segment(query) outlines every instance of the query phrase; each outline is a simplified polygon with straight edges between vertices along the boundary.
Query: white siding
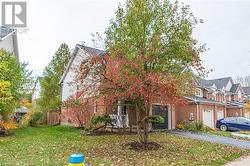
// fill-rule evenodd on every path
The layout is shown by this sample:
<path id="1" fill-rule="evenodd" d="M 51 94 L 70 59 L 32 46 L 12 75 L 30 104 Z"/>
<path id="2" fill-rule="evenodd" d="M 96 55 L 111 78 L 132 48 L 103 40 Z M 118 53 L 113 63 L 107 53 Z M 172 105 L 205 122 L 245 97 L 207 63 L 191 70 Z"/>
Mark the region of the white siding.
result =
<path id="1" fill-rule="evenodd" d="M 87 56 L 88 56 L 83 50 L 79 49 L 76 54 L 74 59 L 69 69 L 69 70 L 66 75 L 63 82 L 62 83 L 62 102 L 66 101 L 69 97 L 75 96 L 77 92 L 76 75 L 80 65 L 83 59 Z"/>
<path id="2" fill-rule="evenodd" d="M 34 91 L 32 95 L 32 101 L 36 100 L 40 97 L 41 89 L 40 81 L 38 79 L 38 83 L 37 81 Z"/>

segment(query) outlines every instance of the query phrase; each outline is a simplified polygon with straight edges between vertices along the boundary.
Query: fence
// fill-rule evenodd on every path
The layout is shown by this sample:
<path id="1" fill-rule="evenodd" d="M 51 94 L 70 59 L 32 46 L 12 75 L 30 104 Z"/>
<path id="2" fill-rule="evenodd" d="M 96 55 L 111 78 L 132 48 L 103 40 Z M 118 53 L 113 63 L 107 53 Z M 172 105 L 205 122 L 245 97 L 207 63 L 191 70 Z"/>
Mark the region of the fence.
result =
<path id="1" fill-rule="evenodd" d="M 60 124 L 60 113 L 58 112 L 48 112 L 47 115 L 47 125 L 51 126 Z"/>

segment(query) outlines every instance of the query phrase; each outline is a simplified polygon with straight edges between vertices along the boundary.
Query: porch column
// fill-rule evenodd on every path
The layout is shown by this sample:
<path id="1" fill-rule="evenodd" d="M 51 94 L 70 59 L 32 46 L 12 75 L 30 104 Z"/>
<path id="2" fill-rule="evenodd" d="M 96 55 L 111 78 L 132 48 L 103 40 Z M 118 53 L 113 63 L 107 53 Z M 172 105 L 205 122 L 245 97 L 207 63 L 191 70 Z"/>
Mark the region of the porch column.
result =
<path id="1" fill-rule="evenodd" d="M 118 101 L 117 112 L 117 126 L 120 127 L 122 126 L 122 110 L 121 101 Z"/>

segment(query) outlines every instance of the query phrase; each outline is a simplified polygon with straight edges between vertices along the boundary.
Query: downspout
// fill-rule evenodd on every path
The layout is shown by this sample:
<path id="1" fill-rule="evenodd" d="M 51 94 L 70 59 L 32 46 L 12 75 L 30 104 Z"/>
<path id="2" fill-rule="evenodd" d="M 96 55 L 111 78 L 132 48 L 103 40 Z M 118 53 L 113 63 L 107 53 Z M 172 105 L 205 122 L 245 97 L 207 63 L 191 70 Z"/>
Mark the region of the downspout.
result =
<path id="1" fill-rule="evenodd" d="M 199 120 L 197 119 L 200 119 L 199 112 L 199 106 L 197 102 L 198 101 L 194 101 L 194 102 L 196 105 L 196 110 L 197 108 L 196 112 L 197 116 L 196 114 L 196 120 L 198 123 Z"/>
<path id="2" fill-rule="evenodd" d="M 173 114 L 172 115 L 173 107 L 171 102 L 171 108 L 170 108 L 171 110 L 170 110 L 170 115 L 171 115 L 171 124 L 170 124 L 171 129 L 173 129 L 173 116 L 172 116 Z M 176 118 L 176 117 L 175 118 Z M 176 119 L 175 119 L 176 120 Z"/>

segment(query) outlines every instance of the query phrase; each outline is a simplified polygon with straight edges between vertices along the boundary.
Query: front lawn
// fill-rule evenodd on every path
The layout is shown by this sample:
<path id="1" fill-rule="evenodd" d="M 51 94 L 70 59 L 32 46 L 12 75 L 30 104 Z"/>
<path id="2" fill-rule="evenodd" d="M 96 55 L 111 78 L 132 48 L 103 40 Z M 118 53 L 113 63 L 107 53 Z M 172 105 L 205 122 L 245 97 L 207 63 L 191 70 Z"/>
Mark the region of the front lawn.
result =
<path id="1" fill-rule="evenodd" d="M 70 154 L 77 152 L 84 153 L 90 165 L 97 165 L 101 164 L 110 165 L 155 165 L 163 166 L 168 165 L 220 165 L 247 153 L 247 151 L 241 149 L 199 141 L 163 133 L 154 133 L 150 134 L 150 140 L 154 140 L 163 147 L 156 151 L 147 151 L 139 152 L 131 150 L 127 147 L 122 146 L 125 144 L 137 140 L 137 135 L 116 135 L 94 136 L 83 135 L 80 130 L 69 127 L 57 126 L 59 127 L 30 128 L 20 129 L 16 130 L 14 135 L 6 137 L 0 137 L 0 165 L 17 165 L 26 166 L 24 165 L 35 166 L 43 165 L 52 166 L 67 165 L 67 159 Z"/>

